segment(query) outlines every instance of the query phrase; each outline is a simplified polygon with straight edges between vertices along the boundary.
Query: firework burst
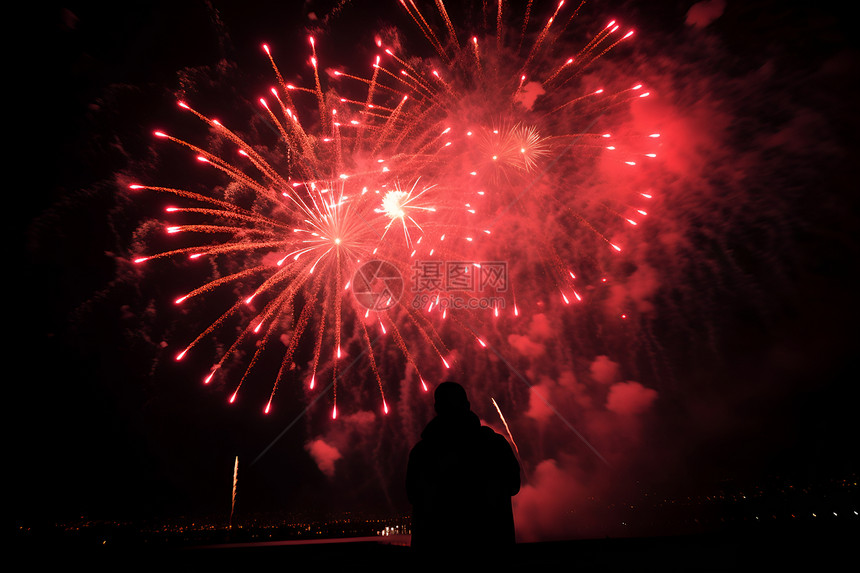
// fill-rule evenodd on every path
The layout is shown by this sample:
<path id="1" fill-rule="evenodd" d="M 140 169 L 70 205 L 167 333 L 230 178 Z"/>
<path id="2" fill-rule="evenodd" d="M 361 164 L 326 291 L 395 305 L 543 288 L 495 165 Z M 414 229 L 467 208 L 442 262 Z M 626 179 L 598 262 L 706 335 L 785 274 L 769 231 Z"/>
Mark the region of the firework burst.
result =
<path id="1" fill-rule="evenodd" d="M 166 234 L 202 237 L 197 243 L 135 258 L 137 264 L 168 256 L 232 261 L 233 269 L 174 300 L 177 305 L 227 286 L 242 291 L 237 301 L 175 355 L 178 361 L 235 316 L 249 317 L 239 335 L 203 379 L 208 385 L 232 355 L 256 338 L 256 349 L 228 396 L 233 404 L 262 355 L 286 331 L 285 349 L 263 412 L 269 413 L 278 389 L 288 377 L 303 376 L 310 390 L 318 389 L 318 377 L 324 374 L 333 382 L 331 417 L 337 417 L 337 391 L 350 341 L 357 340 L 379 390 L 382 412 L 390 411 L 379 366 L 377 335 L 389 338 L 426 392 L 425 370 L 439 376 L 452 365 L 437 322 L 451 318 L 483 349 L 489 342 L 479 331 L 482 317 L 498 318 L 504 308 L 516 319 L 520 314 L 513 285 L 505 285 L 503 300 L 490 306 L 453 309 L 443 304 L 440 283 L 427 289 L 422 304 L 407 300 L 390 282 L 414 275 L 417 261 L 459 261 L 461 278 L 483 274 L 482 260 L 510 260 L 536 248 L 553 281 L 546 287 L 567 304 L 582 298 L 574 284 L 577 276 L 554 243 L 570 234 L 569 223 L 584 228 L 616 252 L 621 250 L 591 220 L 583 206 L 559 198 L 558 188 L 577 184 L 578 163 L 612 152 L 620 156 L 618 164 L 635 165 L 625 141 L 591 130 L 603 113 L 634 98 L 649 95 L 640 83 L 612 91 L 603 88 L 582 92 L 584 74 L 595 61 L 632 35 L 612 20 L 571 57 L 556 59 L 561 37 L 583 5 L 565 15 L 562 1 L 534 37 L 530 50 L 522 47 L 532 12 L 530 1 L 516 42 L 508 42 L 500 2 L 494 41 L 459 37 L 442 1 L 436 3 L 447 37 L 440 38 L 413 2 L 400 2 L 437 54 L 434 58 L 413 59 L 378 40 L 379 52 L 363 75 L 332 70 L 329 85 L 324 88 L 314 37 L 309 37 L 311 79 L 303 86 L 285 80 L 267 44 L 262 47 L 278 82 L 267 97 L 259 99 L 260 110 L 280 137 L 276 147 L 266 154 L 220 123 L 179 100 L 178 105 L 205 123 L 221 143 L 236 150 L 234 160 L 158 130 L 155 137 L 180 145 L 228 178 L 228 192 L 208 194 L 170 187 L 136 184 L 129 187 L 173 195 L 185 203 L 166 211 L 189 222 L 167 224 Z M 540 205 L 555 220 L 529 241 L 508 240 L 511 216 L 527 222 L 540 217 L 527 205 Z M 601 202 L 601 208 L 634 226 L 646 211 L 628 204 L 620 208 Z M 303 339 L 312 350 L 307 371 L 295 366 Z"/>

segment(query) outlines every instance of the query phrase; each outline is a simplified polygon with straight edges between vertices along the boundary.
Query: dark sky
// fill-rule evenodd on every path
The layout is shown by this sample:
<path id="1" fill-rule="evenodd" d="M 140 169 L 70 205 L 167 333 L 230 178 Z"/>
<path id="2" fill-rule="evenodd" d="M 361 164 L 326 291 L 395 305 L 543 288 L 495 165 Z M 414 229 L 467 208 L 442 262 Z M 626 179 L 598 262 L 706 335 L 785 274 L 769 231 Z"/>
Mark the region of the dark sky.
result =
<path id="1" fill-rule="evenodd" d="M 538 407 L 534 394 L 539 387 L 600 447 L 621 459 L 614 467 L 639 471 L 643 479 L 676 493 L 729 478 L 751 480 L 777 473 L 811 480 L 856 470 L 856 359 L 857 169 L 857 49 L 845 15 L 829 3 L 729 2 L 720 16 L 707 26 L 686 21 L 691 2 L 591 3 L 596 20 L 617 16 L 637 28 L 638 48 L 608 61 L 606 70 L 643 76 L 663 99 L 624 124 L 658 123 L 668 138 L 665 167 L 650 174 L 665 197 L 661 214 L 628 264 L 593 316 L 611 311 L 618 296 L 636 309 L 639 322 L 630 356 L 621 351 L 627 339 L 619 331 L 536 320 L 504 339 L 532 387 L 522 386 L 510 374 L 504 384 L 516 431 L 533 450 L 525 465 L 533 480 L 521 503 L 538 514 L 546 495 L 574 503 L 597 490 L 597 477 L 607 475 L 563 426 Z M 15 272 L 10 272 L 13 341 L 7 381 L 13 392 L 15 430 L 10 469 L 18 481 L 15 518 L 22 521 L 90 516 L 113 518 L 227 512 L 230 474 L 236 454 L 247 488 L 242 502 L 249 511 L 301 509 L 407 509 L 395 460 L 377 461 L 404 453 L 397 424 L 354 417 L 349 431 L 302 419 L 256 464 L 250 464 L 308 404 L 301 390 L 264 421 L 256 404 L 226 409 L 223 392 L 200 391 L 197 363 L 174 365 L 159 342 L 181 337 L 184 316 L 173 315 L 156 280 L 129 281 L 134 232 L 161 204 L 130 201 L 123 185 L 140 176 L 155 181 L 179 161 L 153 149 L 152 129 L 190 125 L 172 103 L 175 89 L 224 94 L 210 109 L 254 101 L 272 80 L 259 44 L 275 45 L 283 71 L 306 64 L 308 9 L 299 2 L 145 3 L 55 5 L 29 17 L 43 53 L 37 60 L 26 55 L 29 107 L 19 143 L 38 164 L 26 164 L 24 184 L 9 180 L 7 190 L 24 200 L 14 219 Z M 361 50 L 344 49 L 354 42 L 369 46 L 381 21 L 406 29 L 409 47 L 423 45 L 396 2 L 369 15 L 356 0 L 324 26 L 329 60 L 352 70 Z M 528 352 L 553 340 L 568 341 L 575 356 L 551 375 L 529 361 Z M 326 476 L 310 453 L 315 439 L 346 452 L 334 477 Z M 644 400 L 641 418 L 622 408 L 623 396 Z M 412 409 L 407 422 L 421 429 L 429 409 Z M 539 539 L 555 521 L 551 513 L 532 530 Z M 332 3 L 312 4 L 319 16 L 329 13 Z M 545 21 L 547 8 L 535 3 L 535 20 Z M 478 414 L 495 424 L 484 404 Z"/>

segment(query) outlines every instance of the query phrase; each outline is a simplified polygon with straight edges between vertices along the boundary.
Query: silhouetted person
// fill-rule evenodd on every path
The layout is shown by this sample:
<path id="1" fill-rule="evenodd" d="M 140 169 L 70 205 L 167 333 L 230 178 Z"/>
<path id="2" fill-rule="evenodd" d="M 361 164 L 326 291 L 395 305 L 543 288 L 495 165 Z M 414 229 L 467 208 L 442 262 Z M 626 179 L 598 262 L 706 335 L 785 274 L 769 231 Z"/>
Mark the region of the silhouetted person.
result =
<path id="1" fill-rule="evenodd" d="M 436 388 L 434 396 L 437 416 L 429 422 L 409 456 L 406 481 L 408 499 L 413 506 L 412 525 L 412 547 L 431 558 L 440 556 L 442 551 L 455 550 L 458 555 L 464 550 L 473 557 L 497 558 L 514 546 L 515 538 L 511 499 L 520 489 L 520 466 L 507 440 L 482 424 L 472 411 L 464 388 L 455 382 L 444 382 Z"/>

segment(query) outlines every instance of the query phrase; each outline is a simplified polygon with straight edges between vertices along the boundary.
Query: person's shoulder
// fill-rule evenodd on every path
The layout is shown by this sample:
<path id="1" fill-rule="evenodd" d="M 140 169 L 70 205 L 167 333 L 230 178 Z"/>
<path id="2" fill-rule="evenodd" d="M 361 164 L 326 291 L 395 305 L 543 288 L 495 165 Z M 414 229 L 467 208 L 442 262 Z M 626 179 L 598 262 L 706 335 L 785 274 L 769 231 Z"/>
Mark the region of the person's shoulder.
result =
<path id="1" fill-rule="evenodd" d="M 425 439 L 421 439 L 412 447 L 411 452 L 413 454 L 417 452 L 420 452 L 428 447 Z"/>
<path id="2" fill-rule="evenodd" d="M 498 433 L 488 426 L 480 426 L 480 434 L 482 438 L 488 441 L 496 441 L 501 440 L 507 443 L 507 440 L 502 435 Z"/>
<path id="3" fill-rule="evenodd" d="M 482 425 L 480 434 L 483 442 L 487 447 L 497 452 L 508 451 L 511 447 L 506 437 L 493 430 L 492 428 Z"/>

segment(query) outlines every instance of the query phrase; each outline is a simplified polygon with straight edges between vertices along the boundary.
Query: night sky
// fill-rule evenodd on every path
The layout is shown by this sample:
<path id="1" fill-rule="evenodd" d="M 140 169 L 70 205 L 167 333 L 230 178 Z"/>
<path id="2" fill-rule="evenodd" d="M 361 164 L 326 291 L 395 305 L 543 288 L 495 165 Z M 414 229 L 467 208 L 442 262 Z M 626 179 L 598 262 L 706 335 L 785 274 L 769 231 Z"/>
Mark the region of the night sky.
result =
<path id="1" fill-rule="evenodd" d="M 542 298 L 519 324 L 495 330 L 495 354 L 477 355 L 455 333 L 451 339 L 460 363 L 451 376 L 466 385 L 480 419 L 503 432 L 488 396 L 499 399 L 521 451 L 526 481 L 514 505 L 522 538 L 531 540 L 600 534 L 603 519 L 582 509 L 577 523 L 564 510 L 591 496 L 614 501 L 647 487 L 670 495 L 712 491 L 727 480 L 750 484 L 777 475 L 813 481 L 857 472 L 856 440 L 858 204 L 857 39 L 837 2 L 702 2 L 589 2 L 581 24 L 594 30 L 613 17 L 636 29 L 636 41 L 603 57 L 584 78 L 628 77 L 645 83 L 655 96 L 629 113 L 611 117 L 618 130 L 661 132 L 659 162 L 636 175 L 635 184 L 654 189 L 653 211 L 621 258 L 586 252 L 595 242 L 571 235 L 576 246 L 560 252 L 587 259 L 583 307 L 563 307 Z M 152 130 L 165 129 L 202 143 L 207 131 L 175 106 L 176 93 L 237 128 L 259 116 L 255 102 L 275 81 L 259 44 L 269 42 L 285 75 L 310 86 L 308 29 L 316 33 L 322 64 L 363 73 L 377 33 L 396 28 L 406 52 L 431 57 L 426 42 L 395 0 L 369 11 L 357 0 L 332 13 L 334 2 L 227 2 L 63 4 L 23 17 L 39 40 L 40 56 L 25 55 L 26 107 L 9 108 L 9 115 L 26 114 L 15 145 L 27 158 L 10 166 L 7 190 L 14 204 L 13 262 L 7 274 L 12 337 L 6 381 L 12 391 L 13 449 L 7 465 L 15 480 L 15 520 L 29 523 L 86 516 L 113 519 L 228 514 L 233 457 L 240 456 L 241 511 L 409 511 L 402 484 L 407 452 L 432 414 L 430 397 L 403 390 L 404 367 L 393 358 L 382 361 L 395 413 L 383 419 L 373 401 L 375 385 L 359 367 L 345 384 L 342 420 L 330 422 L 328 400 L 291 385 L 280 392 L 273 414 L 263 417 L 257 395 L 228 407 L 228 386 L 202 387 L 200 379 L 228 338 L 208 343 L 201 357 L 178 363 L 171 358 L 218 310 L 203 305 L 180 311 L 170 303 L 177 294 L 199 285 L 205 272 L 167 263 L 144 269 L 132 265 L 150 220 L 163 220 L 163 201 L 129 193 L 132 181 L 203 188 L 219 184 L 218 176 L 198 168 L 189 153 L 154 141 Z M 583 180 L 599 192 L 617 183 L 612 172 L 600 164 Z M 553 7 L 535 1 L 531 30 L 546 20 Z M 451 9 L 455 25 L 478 26 L 463 10 Z M 573 23 L 572 46 L 585 33 Z M 260 397 L 272 382 L 259 375 Z"/>

